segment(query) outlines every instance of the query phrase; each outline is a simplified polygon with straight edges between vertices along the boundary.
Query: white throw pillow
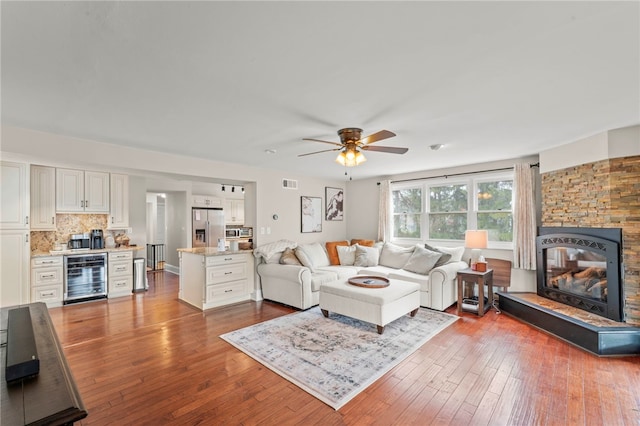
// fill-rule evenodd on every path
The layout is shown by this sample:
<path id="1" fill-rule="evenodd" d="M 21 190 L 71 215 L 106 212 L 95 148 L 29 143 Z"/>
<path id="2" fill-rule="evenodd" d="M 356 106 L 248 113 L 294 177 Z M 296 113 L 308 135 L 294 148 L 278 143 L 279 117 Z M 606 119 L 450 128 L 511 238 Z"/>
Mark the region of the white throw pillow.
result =
<path id="1" fill-rule="evenodd" d="M 407 262 L 411 256 L 416 246 L 404 247 L 389 243 L 385 243 L 380 254 L 379 263 L 382 266 L 390 267 L 396 269 L 401 269 Z"/>
<path id="2" fill-rule="evenodd" d="M 429 273 L 433 269 L 437 262 L 443 254 L 443 253 L 432 251 L 423 247 L 417 246 L 409 259 L 402 269 L 412 272 L 425 275 Z"/>
<path id="3" fill-rule="evenodd" d="M 340 265 L 344 265 L 353 266 L 355 262 L 356 248 L 355 244 L 352 246 L 336 246 L 340 263 Z"/>
<path id="4" fill-rule="evenodd" d="M 465 248 L 463 247 L 456 247 L 452 248 L 438 246 L 433 248 L 436 249 L 444 253 L 446 253 L 451 254 L 451 258 L 449 262 L 454 262 L 461 261 L 464 253 Z"/>
<path id="5" fill-rule="evenodd" d="M 377 266 L 380 254 L 379 248 L 373 247 L 368 247 L 357 244 L 356 245 L 354 266 L 368 267 L 373 266 Z"/>
<path id="6" fill-rule="evenodd" d="M 304 266 L 308 267 L 312 270 L 319 267 L 329 266 L 330 262 L 327 253 L 321 244 L 317 243 L 313 243 L 311 244 L 299 245 L 295 250 L 296 256 Z"/>

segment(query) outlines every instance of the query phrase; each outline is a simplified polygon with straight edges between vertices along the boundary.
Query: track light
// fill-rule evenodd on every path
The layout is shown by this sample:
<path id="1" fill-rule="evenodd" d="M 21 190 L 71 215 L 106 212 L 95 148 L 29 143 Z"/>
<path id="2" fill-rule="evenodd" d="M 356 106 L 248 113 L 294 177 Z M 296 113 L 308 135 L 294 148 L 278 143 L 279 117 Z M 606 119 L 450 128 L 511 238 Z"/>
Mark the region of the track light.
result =
<path id="1" fill-rule="evenodd" d="M 235 186 L 232 186 L 231 192 L 235 192 Z"/>
<path id="2" fill-rule="evenodd" d="M 241 187 L 241 188 L 242 193 L 246 192 L 245 191 L 244 187 Z"/>
<path id="3" fill-rule="evenodd" d="M 225 187 L 226 186 L 222 185 L 222 190 L 221 188 L 222 192 L 225 192 Z"/>

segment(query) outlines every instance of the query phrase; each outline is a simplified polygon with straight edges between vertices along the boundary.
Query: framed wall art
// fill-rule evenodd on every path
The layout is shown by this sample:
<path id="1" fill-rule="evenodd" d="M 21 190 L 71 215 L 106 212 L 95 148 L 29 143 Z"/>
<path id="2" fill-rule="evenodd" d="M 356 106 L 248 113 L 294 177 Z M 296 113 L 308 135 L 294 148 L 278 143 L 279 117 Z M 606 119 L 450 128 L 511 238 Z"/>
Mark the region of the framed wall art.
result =
<path id="1" fill-rule="evenodd" d="M 343 207 L 344 193 L 342 188 L 325 187 L 325 199 L 326 201 L 325 218 L 328 221 L 342 221 L 344 216 Z"/>
<path id="2" fill-rule="evenodd" d="M 301 196 L 301 233 L 322 232 L 322 201 L 321 197 L 317 197 Z"/>

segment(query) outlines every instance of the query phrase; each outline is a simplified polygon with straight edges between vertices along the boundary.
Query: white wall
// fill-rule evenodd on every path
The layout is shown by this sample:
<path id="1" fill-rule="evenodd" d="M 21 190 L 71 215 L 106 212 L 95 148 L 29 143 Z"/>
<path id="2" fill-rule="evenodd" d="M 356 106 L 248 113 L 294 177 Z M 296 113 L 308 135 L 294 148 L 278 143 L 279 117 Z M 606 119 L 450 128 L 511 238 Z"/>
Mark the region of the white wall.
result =
<path id="1" fill-rule="evenodd" d="M 640 155 L 640 125 L 636 125 L 604 132 L 540 152 L 540 172 L 544 173 L 613 158 Z"/>

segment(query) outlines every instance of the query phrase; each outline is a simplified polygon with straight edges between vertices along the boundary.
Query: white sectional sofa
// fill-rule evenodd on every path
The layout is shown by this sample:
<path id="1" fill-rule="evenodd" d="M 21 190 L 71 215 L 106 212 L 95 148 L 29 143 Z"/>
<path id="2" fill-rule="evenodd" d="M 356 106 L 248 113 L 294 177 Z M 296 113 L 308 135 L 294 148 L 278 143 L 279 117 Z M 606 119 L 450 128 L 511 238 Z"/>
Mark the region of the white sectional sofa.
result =
<path id="1" fill-rule="evenodd" d="M 372 275 L 418 283 L 420 287 L 420 306 L 442 311 L 457 301 L 456 275 L 458 271 L 469 266 L 462 259 L 464 247 L 451 248 L 420 245 L 403 247 L 388 243 L 377 243 L 371 248 L 359 244 L 329 247 L 338 251 L 339 264 L 335 264 L 335 255 L 330 257 L 325 244 L 318 243 L 299 245 L 293 241 L 281 240 L 255 249 L 254 253 L 258 260 L 257 272 L 260 278 L 263 298 L 295 307 L 299 309 L 306 309 L 319 304 L 319 291 L 322 283 L 345 279 L 357 275 Z"/>

